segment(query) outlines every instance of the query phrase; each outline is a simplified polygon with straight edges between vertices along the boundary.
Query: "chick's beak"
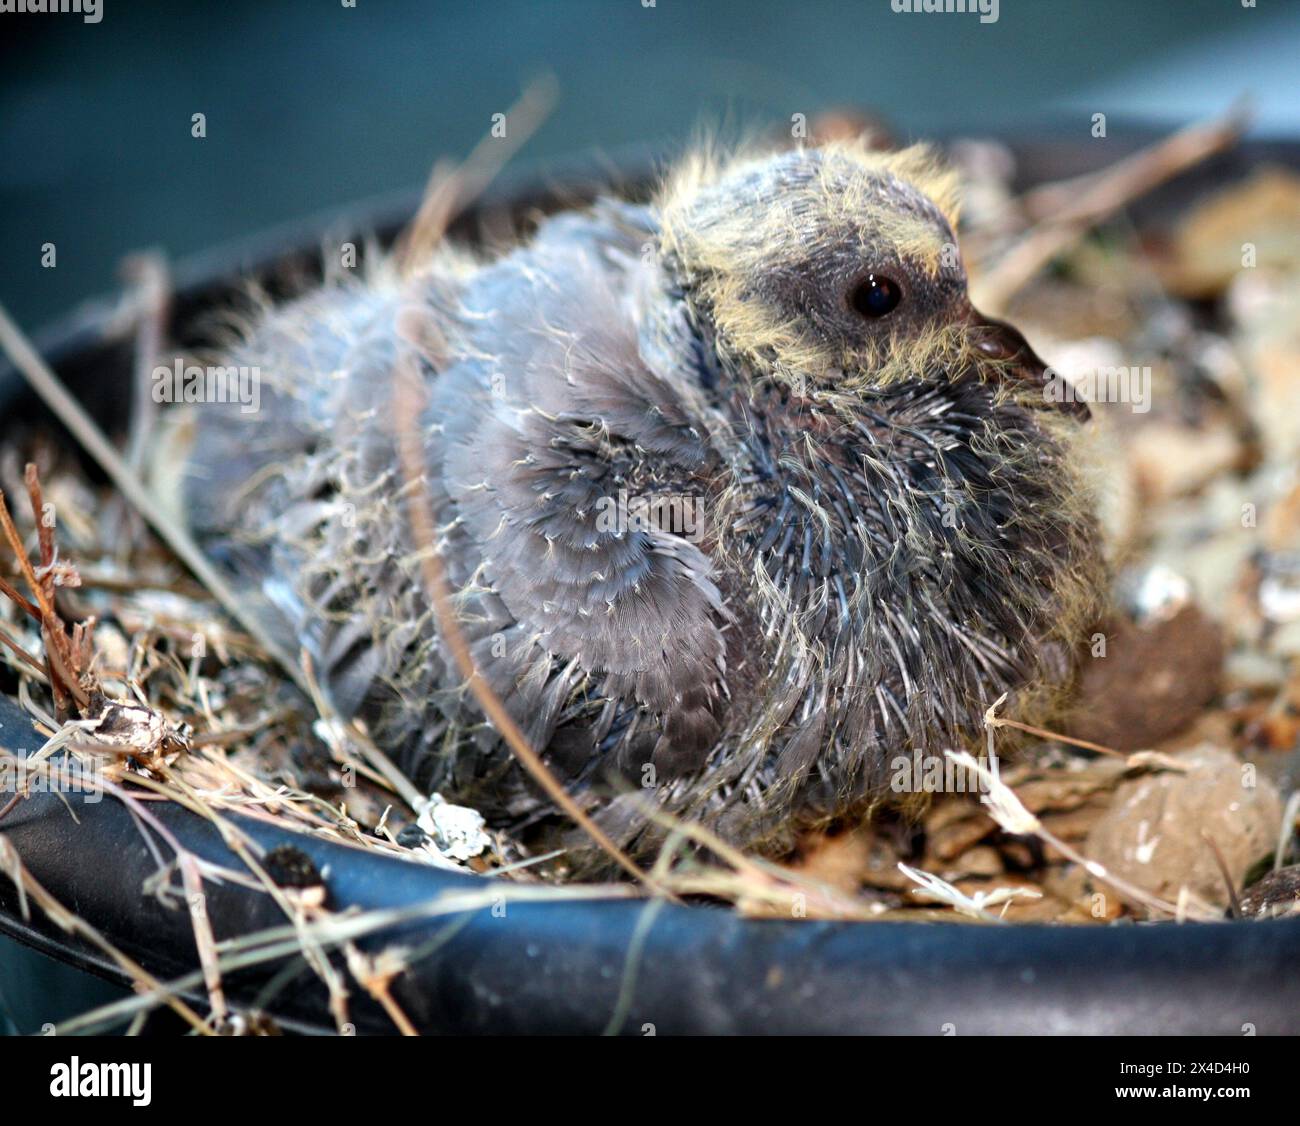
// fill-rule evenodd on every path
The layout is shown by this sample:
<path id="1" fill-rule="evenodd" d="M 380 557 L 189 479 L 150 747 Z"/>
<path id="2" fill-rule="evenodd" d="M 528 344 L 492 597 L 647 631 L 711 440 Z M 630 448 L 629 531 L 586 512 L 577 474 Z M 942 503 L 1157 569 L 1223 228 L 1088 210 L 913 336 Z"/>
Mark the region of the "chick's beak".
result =
<path id="1" fill-rule="evenodd" d="M 993 360 L 1008 365 L 1006 376 L 1043 389 L 1047 401 L 1048 369 L 1018 329 L 1004 321 L 984 316 L 972 307 L 967 317 L 968 331 L 976 348 Z M 1083 421 L 1091 417 L 1087 403 L 1071 397 L 1049 400 L 1062 409 Z"/>

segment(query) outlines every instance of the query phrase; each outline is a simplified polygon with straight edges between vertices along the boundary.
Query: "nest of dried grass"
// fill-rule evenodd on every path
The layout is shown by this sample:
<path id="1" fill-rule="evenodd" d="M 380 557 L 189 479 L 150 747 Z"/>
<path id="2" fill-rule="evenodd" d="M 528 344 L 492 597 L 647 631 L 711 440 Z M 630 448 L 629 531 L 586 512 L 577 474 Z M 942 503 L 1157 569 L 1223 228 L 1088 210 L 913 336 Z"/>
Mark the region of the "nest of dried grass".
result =
<path id="1" fill-rule="evenodd" d="M 1231 141 L 1231 125 L 1182 134 L 1105 175 L 1013 197 L 1004 153 L 991 145 L 959 147 L 972 207 L 968 239 L 979 303 L 1010 312 L 1062 371 L 1117 353 L 1151 366 L 1157 391 L 1150 414 L 1119 404 L 1093 405 L 1112 437 L 1104 446 L 1111 551 L 1125 586 L 1068 734 L 1024 728 L 1014 764 L 1001 766 L 997 750 L 1009 726 L 989 700 L 985 756 L 955 755 L 938 798 L 917 825 L 888 820 L 811 838 L 783 865 L 742 855 L 694 825 L 673 825 L 660 861 L 635 884 L 563 887 L 563 857 L 537 854 L 484 826 L 476 814 L 416 791 L 356 725 L 342 723 L 316 689 L 309 664 L 238 624 L 228 595 L 173 537 L 121 458 L 107 464 L 113 484 L 91 480 L 80 456 L 47 433 L 8 439 L 0 449 L 0 488 L 26 505 L 0 503 L 6 561 L 0 571 L 0 675 L 49 740 L 24 766 L 29 780 L 73 760 L 150 825 L 152 803 L 172 801 L 215 823 L 247 871 L 215 870 L 163 832 L 175 855 L 159 859 L 159 889 L 201 898 L 204 880 L 225 879 L 260 888 L 284 908 L 284 928 L 218 944 L 200 911 L 193 914 L 202 970 L 186 982 L 159 983 L 33 881 L 3 836 L 3 818 L 24 796 L 0 797 L 0 865 L 41 910 L 110 954 L 139 985 L 140 997 L 75 1023 L 93 1028 L 167 1003 L 197 1030 L 257 1031 L 231 1015 L 221 992 L 222 973 L 298 950 L 329 986 L 337 1023 L 347 1025 L 345 982 L 325 951 L 343 950 L 347 973 L 410 1031 L 386 987 L 405 964 L 403 951 L 367 957 L 356 940 L 396 921 L 392 911 L 358 915 L 328 910 L 309 879 L 286 879 L 240 832 L 234 813 L 417 863 L 456 867 L 505 881 L 521 896 L 702 898 L 756 917 L 1105 924 L 1121 919 L 1201 919 L 1296 912 L 1296 880 L 1288 873 L 1300 775 L 1300 435 L 1292 405 L 1300 384 L 1300 246 L 1269 243 L 1252 267 L 1225 268 L 1227 250 L 1279 211 L 1300 212 L 1300 179 L 1271 171 L 1184 216 L 1160 245 L 1115 217 L 1131 197 Z M 4 317 L 5 346 L 38 386 L 58 383 Z M 486 883 L 483 895 L 463 894 L 421 909 L 425 919 L 480 908 L 500 885 Z M 141 287 L 141 322 L 157 335 L 158 282 Z M 203 1017 L 180 997 L 202 985 L 211 1011 Z M 103 465 L 99 433 L 73 425 Z"/>

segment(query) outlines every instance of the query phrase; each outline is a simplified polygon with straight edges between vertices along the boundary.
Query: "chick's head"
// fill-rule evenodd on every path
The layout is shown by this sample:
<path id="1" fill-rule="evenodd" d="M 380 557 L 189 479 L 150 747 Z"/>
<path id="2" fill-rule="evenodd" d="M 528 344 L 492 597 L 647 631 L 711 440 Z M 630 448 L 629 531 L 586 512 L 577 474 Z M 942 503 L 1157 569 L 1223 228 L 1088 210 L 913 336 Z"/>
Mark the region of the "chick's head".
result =
<path id="1" fill-rule="evenodd" d="M 820 148 L 723 161 L 705 153 L 688 160 L 669 182 L 659 202 L 663 256 L 728 370 L 756 382 L 773 381 L 814 397 L 834 399 L 904 380 L 955 379 L 973 374 L 1041 397 L 1045 368 L 1016 329 L 982 316 L 969 303 L 966 272 L 957 242 L 958 178 L 922 146 L 884 154 L 857 143 L 846 142 Z"/>

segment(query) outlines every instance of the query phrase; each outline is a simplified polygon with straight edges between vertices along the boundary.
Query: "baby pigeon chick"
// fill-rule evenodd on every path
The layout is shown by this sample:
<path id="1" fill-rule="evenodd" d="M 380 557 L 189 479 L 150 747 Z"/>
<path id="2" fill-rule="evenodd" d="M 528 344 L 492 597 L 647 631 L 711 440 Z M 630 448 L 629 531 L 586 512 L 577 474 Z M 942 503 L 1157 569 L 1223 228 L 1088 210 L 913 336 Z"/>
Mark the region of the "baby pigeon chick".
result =
<path id="1" fill-rule="evenodd" d="M 400 364 L 418 364 L 428 398 L 419 426 L 443 563 L 477 667 L 560 779 L 621 845 L 644 854 L 662 837 L 651 808 L 702 821 L 733 843 L 779 854 L 802 828 L 867 815 L 881 801 L 908 803 L 919 785 L 899 768 L 971 741 L 988 706 L 1006 691 L 1022 712 L 1069 680 L 1071 651 L 1103 585 L 1096 532 L 1072 448 L 1080 420 L 1044 392 L 1044 368 L 1017 332 L 972 310 L 955 236 L 955 180 L 918 147 L 887 155 L 845 142 L 820 149 L 684 162 L 648 207 L 607 200 L 544 220 L 531 240 L 488 262 L 445 248 L 414 276 L 332 284 L 264 315 L 223 361 L 261 369 L 262 410 L 202 406 L 186 474 L 192 527 L 292 646 L 307 645 L 336 709 L 362 718 L 411 778 L 519 832 L 553 822 L 554 809 L 481 716 L 438 633 L 410 524 L 410 489 L 398 465 L 393 387 Z"/>

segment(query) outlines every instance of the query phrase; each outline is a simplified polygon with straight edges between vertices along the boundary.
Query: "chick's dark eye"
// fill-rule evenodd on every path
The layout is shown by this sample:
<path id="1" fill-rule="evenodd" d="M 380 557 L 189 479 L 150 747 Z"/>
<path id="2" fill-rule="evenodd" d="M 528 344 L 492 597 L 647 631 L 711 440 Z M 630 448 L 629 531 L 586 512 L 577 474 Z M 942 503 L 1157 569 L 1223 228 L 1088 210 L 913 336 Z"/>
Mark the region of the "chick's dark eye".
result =
<path id="1" fill-rule="evenodd" d="M 849 296 L 850 306 L 863 317 L 877 319 L 888 314 L 898 305 L 901 298 L 901 291 L 898 285 L 891 280 L 878 274 L 870 274 L 853 288 Z"/>

